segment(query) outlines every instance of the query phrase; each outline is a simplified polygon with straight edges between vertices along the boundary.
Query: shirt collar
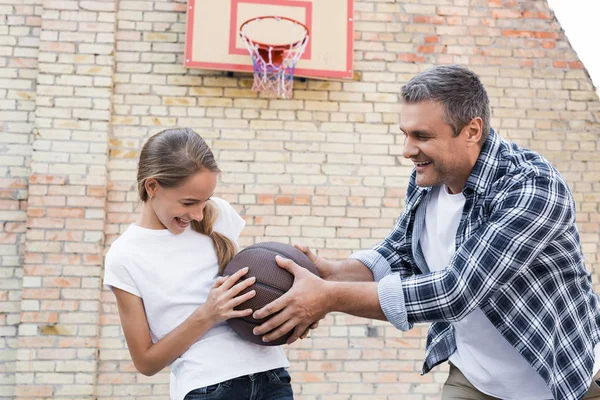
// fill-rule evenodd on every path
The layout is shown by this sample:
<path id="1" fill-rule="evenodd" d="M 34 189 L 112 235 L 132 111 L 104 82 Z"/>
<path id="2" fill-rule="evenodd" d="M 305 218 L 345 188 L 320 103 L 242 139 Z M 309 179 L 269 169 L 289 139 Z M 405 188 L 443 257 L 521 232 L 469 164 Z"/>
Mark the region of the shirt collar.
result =
<path id="1" fill-rule="evenodd" d="M 491 128 L 488 137 L 482 147 L 478 158 L 474 166 L 463 190 L 467 195 L 470 191 L 482 194 L 496 178 L 496 172 L 499 166 L 499 159 L 498 154 L 501 148 L 501 137 Z"/>

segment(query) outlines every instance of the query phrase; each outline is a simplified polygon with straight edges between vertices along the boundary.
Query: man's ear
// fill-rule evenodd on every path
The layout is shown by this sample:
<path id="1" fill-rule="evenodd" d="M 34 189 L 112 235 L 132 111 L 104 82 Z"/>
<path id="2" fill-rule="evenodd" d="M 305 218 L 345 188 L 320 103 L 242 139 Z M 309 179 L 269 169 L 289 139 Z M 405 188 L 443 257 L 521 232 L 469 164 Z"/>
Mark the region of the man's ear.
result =
<path id="1" fill-rule="evenodd" d="M 478 145 L 482 137 L 483 131 L 483 120 L 479 117 L 471 119 L 471 121 L 464 127 L 463 132 L 466 136 L 467 146 Z"/>

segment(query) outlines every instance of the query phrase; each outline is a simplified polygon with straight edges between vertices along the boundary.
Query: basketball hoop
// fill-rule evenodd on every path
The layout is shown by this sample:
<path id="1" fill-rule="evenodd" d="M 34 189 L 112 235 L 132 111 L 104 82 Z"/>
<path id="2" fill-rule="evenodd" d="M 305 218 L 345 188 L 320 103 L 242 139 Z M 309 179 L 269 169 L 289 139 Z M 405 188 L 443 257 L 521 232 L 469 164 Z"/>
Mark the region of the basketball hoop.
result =
<path id="1" fill-rule="evenodd" d="M 304 52 L 309 38 L 308 28 L 303 24 L 290 18 L 274 16 L 263 16 L 253 18 L 246 21 L 240 26 L 240 35 L 250 54 L 253 62 L 254 80 L 252 90 L 271 97 L 291 98 L 292 94 L 294 73 L 296 64 Z M 271 42 L 276 33 L 278 43 Z"/>

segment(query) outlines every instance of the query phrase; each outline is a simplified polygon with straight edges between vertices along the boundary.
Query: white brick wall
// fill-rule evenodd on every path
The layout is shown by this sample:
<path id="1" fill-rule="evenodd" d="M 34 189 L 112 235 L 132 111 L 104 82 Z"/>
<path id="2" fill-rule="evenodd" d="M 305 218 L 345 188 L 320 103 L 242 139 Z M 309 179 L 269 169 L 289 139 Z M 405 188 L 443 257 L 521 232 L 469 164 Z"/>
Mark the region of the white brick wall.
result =
<path id="1" fill-rule="evenodd" d="M 0 5 L 0 399 L 14 394 L 17 350 L 17 336 L 19 325 L 19 314 L 21 307 L 21 293 L 23 270 L 23 254 L 26 228 L 28 187 L 27 182 L 32 150 L 32 138 L 35 104 L 35 83 L 38 72 L 38 43 L 41 9 L 38 1 L 16 1 Z M 25 307 L 35 308 L 36 304 L 25 304 Z"/>
<path id="2" fill-rule="evenodd" d="M 355 81 L 296 81 L 293 100 L 267 99 L 252 93 L 250 76 L 182 68 L 186 2 L 145 1 L 11 0 L 0 6 L 0 266 L 0 398 L 120 398 L 167 399 L 168 373 L 148 378 L 135 372 L 127 351 L 112 294 L 101 287 L 103 251 L 136 215 L 135 168 L 141 145 L 152 134 L 171 126 L 190 126 L 210 142 L 224 172 L 217 193 L 231 202 L 247 221 L 241 245 L 269 240 L 309 244 L 323 256 L 340 259 L 385 237 L 401 211 L 410 167 L 401 155 L 403 138 L 397 130 L 400 108 L 397 92 L 410 77 L 433 64 L 456 62 L 469 65 L 486 83 L 493 107 L 493 125 L 501 134 L 546 155 L 566 177 L 577 200 L 579 229 L 588 267 L 598 283 L 600 228 L 600 171 L 599 152 L 600 104 L 589 79 L 545 2 L 459 1 L 431 0 L 426 4 L 380 1 L 355 1 Z M 298 400 L 437 399 L 446 373 L 443 365 L 424 377 L 419 376 L 427 326 L 403 334 L 387 324 L 334 313 L 307 339 L 287 348 Z"/>

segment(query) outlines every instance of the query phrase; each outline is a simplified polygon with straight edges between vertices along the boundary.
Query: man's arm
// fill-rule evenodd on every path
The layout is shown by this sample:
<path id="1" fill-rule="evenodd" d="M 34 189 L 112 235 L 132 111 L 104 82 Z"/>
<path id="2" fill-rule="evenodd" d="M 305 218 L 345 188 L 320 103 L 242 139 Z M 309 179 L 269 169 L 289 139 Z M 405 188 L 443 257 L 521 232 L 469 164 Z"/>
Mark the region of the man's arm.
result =
<path id="1" fill-rule="evenodd" d="M 376 284 L 370 284 L 371 290 L 364 294 L 363 286 L 341 285 L 323 286 L 323 282 L 295 265 L 292 261 L 279 258 L 277 264 L 295 275 L 294 285 L 288 292 L 270 304 L 255 312 L 254 317 L 260 320 L 279 311 L 279 314 L 255 329 L 254 334 L 259 335 L 270 332 L 262 338 L 266 341 L 273 340 L 290 331 L 295 330 L 287 343 L 292 343 L 303 335 L 309 325 L 309 321 L 318 321 L 331 311 L 342 311 L 356 315 L 378 319 L 386 319 L 376 297 L 380 295 Z M 372 249 L 355 253 L 347 260 L 333 262 L 314 255 L 307 246 L 295 245 L 307 255 L 315 265 L 323 279 L 330 282 L 341 281 L 369 282 L 378 281 L 391 274 L 395 276 L 408 276 L 412 274 L 410 244 L 406 242 L 406 236 L 412 210 L 408 203 L 391 233 Z M 403 299 L 398 300 L 402 295 L 402 291 L 397 289 L 389 293 L 381 293 L 386 298 L 383 303 L 393 303 L 404 304 Z M 392 317 L 391 322 L 407 331 L 411 327 L 406 321 L 405 313 L 399 311 L 396 317 Z M 409 185 L 408 198 L 417 194 L 413 176 Z M 336 293 L 329 292 L 335 288 Z M 331 301 L 339 296 L 339 300 Z M 302 299 L 307 300 L 302 304 Z"/>
<path id="2" fill-rule="evenodd" d="M 527 267 L 554 239 L 574 223 L 574 207 L 567 186 L 560 181 L 543 177 L 532 177 L 509 188 L 494 206 L 490 219 L 474 233 L 458 250 L 448 266 L 444 270 L 424 275 L 415 275 L 401 279 L 398 273 L 388 275 L 377 284 L 356 284 L 314 281 L 306 285 L 299 285 L 307 275 L 287 266 L 285 267 L 297 276 L 292 289 L 277 300 L 254 314 L 256 318 L 264 318 L 278 311 L 282 311 L 255 330 L 256 334 L 262 334 L 280 326 L 266 337 L 271 340 L 291 330 L 296 326 L 306 326 L 310 321 L 304 321 L 303 314 L 323 315 L 332 311 L 342 311 L 350 314 L 390 320 L 398 329 L 407 330 L 414 322 L 457 321 L 462 319 L 508 282 L 523 268 Z M 300 304 L 310 298 L 310 304 L 303 313 L 294 314 Z M 294 341 L 298 337 L 296 331 L 289 341 Z M 363 290 L 353 285 L 365 285 Z M 287 321 L 286 327 L 280 327 Z"/>
<path id="3" fill-rule="evenodd" d="M 333 281 L 354 281 L 358 282 L 363 281 L 373 281 L 373 275 L 370 269 L 364 264 L 358 260 L 354 259 L 350 259 L 334 261 L 315 255 L 308 246 L 295 244 L 295 247 L 306 255 L 313 263 L 317 269 L 320 275 L 324 280 Z"/>
<path id="4" fill-rule="evenodd" d="M 332 261 L 316 255 L 306 246 L 300 245 L 295 245 L 296 248 L 304 252 L 315 265 L 322 278 L 329 281 L 349 281 L 353 282 L 368 281 L 379 281 L 392 272 L 399 272 L 402 277 L 412 275 L 410 243 L 406 244 L 406 230 L 409 224 L 410 210 L 405 209 L 398 219 L 394 228 L 386 238 L 371 249 L 355 252 L 347 260 Z"/>
<path id="5" fill-rule="evenodd" d="M 533 176 L 524 180 L 516 182 L 504 191 L 493 206 L 489 220 L 476 230 L 462 245 L 444 270 L 421 276 L 415 276 L 402 279 L 404 305 L 395 309 L 404 309 L 409 322 L 459 321 L 483 303 L 524 269 L 529 267 L 542 251 L 575 223 L 575 209 L 568 186 L 558 179 L 540 176 Z M 393 277 L 388 277 L 380 282 L 381 290 L 390 290 L 397 287 L 398 281 L 394 282 Z M 383 310 L 389 318 L 396 310 L 384 306 Z"/>

